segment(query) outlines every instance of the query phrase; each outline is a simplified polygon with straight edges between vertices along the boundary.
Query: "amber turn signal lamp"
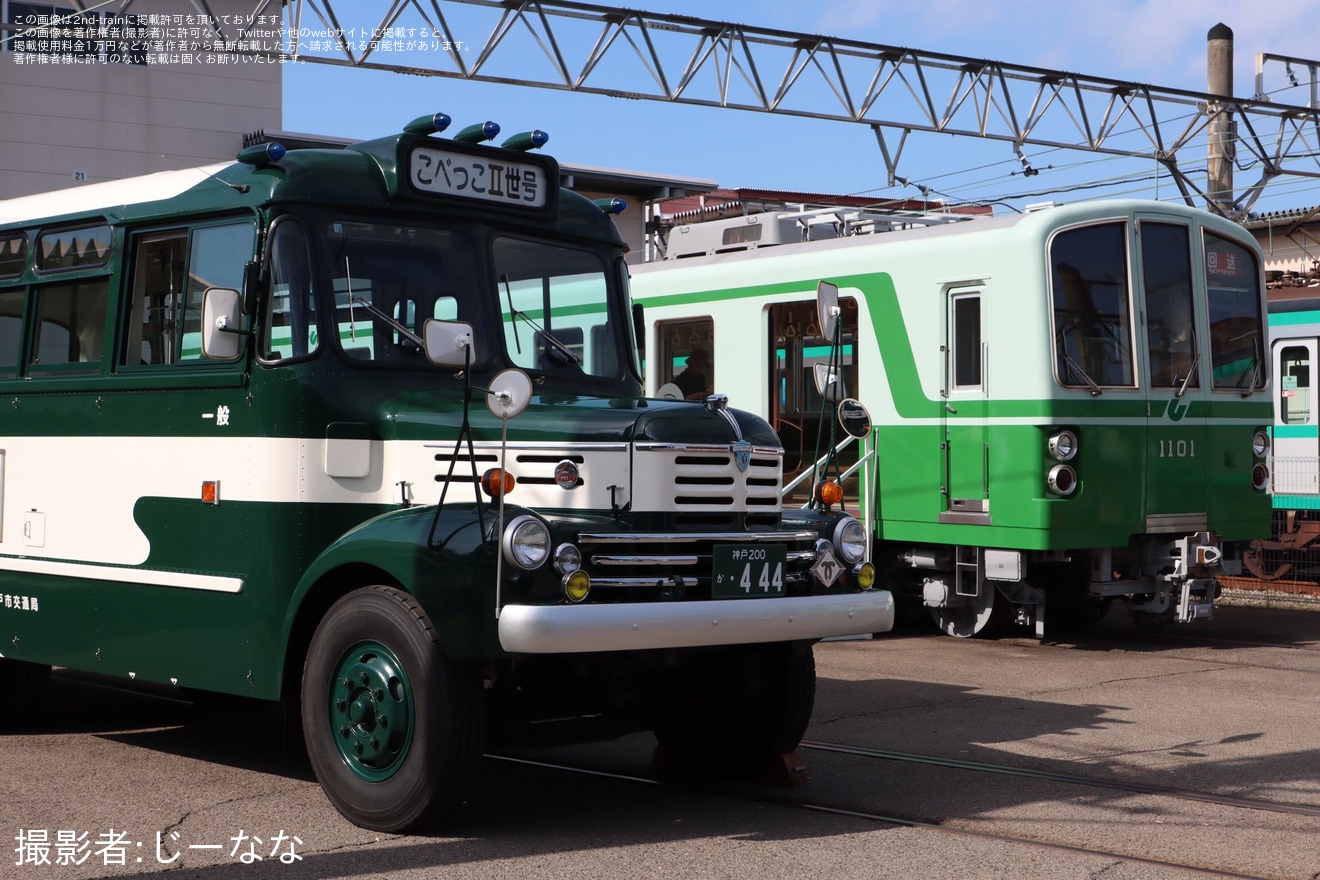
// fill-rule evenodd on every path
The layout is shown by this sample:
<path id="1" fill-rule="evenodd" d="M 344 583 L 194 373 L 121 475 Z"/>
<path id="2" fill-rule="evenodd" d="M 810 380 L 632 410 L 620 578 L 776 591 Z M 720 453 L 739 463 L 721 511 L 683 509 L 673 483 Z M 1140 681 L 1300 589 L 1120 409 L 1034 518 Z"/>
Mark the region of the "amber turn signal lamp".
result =
<path id="1" fill-rule="evenodd" d="M 504 496 L 512 491 L 516 481 L 512 474 L 498 468 L 491 468 L 482 475 L 481 486 L 488 496 L 494 499 Z"/>

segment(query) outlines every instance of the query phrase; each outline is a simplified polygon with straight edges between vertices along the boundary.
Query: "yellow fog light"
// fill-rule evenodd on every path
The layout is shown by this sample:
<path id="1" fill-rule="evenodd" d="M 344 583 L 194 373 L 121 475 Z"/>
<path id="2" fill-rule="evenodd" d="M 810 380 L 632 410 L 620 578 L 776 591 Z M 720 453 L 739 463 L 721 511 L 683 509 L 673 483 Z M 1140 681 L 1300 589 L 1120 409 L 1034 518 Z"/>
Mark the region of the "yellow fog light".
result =
<path id="1" fill-rule="evenodd" d="M 584 570 L 578 569 L 564 576 L 561 583 L 564 594 L 569 600 L 576 603 L 583 601 L 590 592 L 591 580 L 589 576 Z"/>
<path id="2" fill-rule="evenodd" d="M 869 590 L 874 586 L 875 580 L 875 569 L 873 564 L 869 562 L 863 562 L 854 569 L 854 576 L 860 588 L 864 590 Z"/>

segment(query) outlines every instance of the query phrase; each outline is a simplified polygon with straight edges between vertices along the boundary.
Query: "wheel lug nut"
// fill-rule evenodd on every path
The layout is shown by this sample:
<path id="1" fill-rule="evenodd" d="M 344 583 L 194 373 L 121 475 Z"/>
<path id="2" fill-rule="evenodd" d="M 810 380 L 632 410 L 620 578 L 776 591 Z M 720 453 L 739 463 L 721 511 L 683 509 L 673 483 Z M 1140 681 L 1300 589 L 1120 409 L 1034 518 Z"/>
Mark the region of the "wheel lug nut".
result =
<path id="1" fill-rule="evenodd" d="M 367 672 L 363 672 L 360 677 L 361 682 L 364 686 L 370 684 L 370 678 Z"/>
<path id="2" fill-rule="evenodd" d="M 377 688 L 374 693 L 376 700 L 381 701 L 385 700 L 385 690 Z"/>

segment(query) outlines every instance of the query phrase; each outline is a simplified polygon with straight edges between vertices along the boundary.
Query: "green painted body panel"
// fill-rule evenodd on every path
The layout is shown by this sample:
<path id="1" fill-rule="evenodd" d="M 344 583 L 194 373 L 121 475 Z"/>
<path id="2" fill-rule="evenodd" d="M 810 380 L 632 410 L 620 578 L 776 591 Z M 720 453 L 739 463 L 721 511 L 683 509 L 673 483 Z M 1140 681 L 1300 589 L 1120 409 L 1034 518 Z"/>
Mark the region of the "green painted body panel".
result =
<path id="1" fill-rule="evenodd" d="M 1120 201 L 1113 206 L 1066 206 L 1028 216 L 955 224 L 939 229 L 876 234 L 726 253 L 646 266 L 634 271 L 634 292 L 653 322 L 710 314 L 714 323 L 717 386 L 739 405 L 767 408 L 765 387 L 720 363 L 720 333 L 763 333 L 769 303 L 814 302 L 817 282 L 825 279 L 857 302 L 857 388 L 847 391 L 868 407 L 875 429 L 879 474 L 874 496 L 878 540 L 907 544 L 960 545 L 1047 551 L 1128 546 L 1133 537 L 1169 530 L 1154 525 L 1203 512 L 1209 529 L 1231 542 L 1268 536 L 1270 497 L 1252 487 L 1251 434 L 1271 422 L 1273 408 L 1268 388 L 1245 398 L 1235 389 L 1212 391 L 1209 380 L 1191 385 L 1179 399 L 1174 388 L 1150 387 L 1145 375 L 1131 388 L 1105 388 L 1101 394 L 1061 386 L 1055 379 L 1048 266 L 1048 242 L 1059 228 L 1132 212 L 1157 213 L 1164 207 Z M 944 391 L 949 295 L 965 289 L 981 297 L 987 378 L 985 389 Z M 1046 447 L 1051 434 L 1066 427 L 1078 436 L 1077 492 L 1061 498 L 1048 492 L 1045 476 L 1054 463 Z M 951 497 L 987 503 L 989 516 L 978 522 L 942 521 Z M 1169 208 L 1170 222 L 1217 224 L 1215 233 L 1253 247 L 1244 234 L 1200 213 Z"/>
<path id="2" fill-rule="evenodd" d="M 0 537 L 5 605 L 0 623 L 3 656 L 198 689 L 276 699 L 296 683 L 308 639 L 320 615 L 344 592 L 371 584 L 395 584 L 418 597 L 447 652 L 456 657 L 503 660 L 495 615 L 497 603 L 563 604 L 560 575 L 548 565 L 533 573 L 504 569 L 497 600 L 497 509 L 471 501 L 471 464 L 461 460 L 448 490 L 443 485 L 462 424 L 486 455 L 501 442 L 556 458 L 578 449 L 603 449 L 615 471 L 587 476 L 632 487 L 635 444 L 703 444 L 728 449 L 735 437 L 778 455 L 779 438 L 762 418 L 735 409 L 721 413 L 687 401 L 645 400 L 635 370 L 625 363 L 613 375 L 539 375 L 526 411 L 506 424 L 486 410 L 485 389 L 506 364 L 495 350 L 465 375 L 418 360 L 416 369 L 354 363 L 325 333 L 315 356 L 259 363 L 250 341 L 233 363 L 119 364 L 133 281 L 133 243 L 204 220 L 246 218 L 254 225 L 254 257 L 276 218 L 293 215 L 312 223 L 340 215 L 481 223 L 506 235 L 566 244 L 622 263 L 622 243 L 614 222 L 587 199 L 557 188 L 541 209 L 456 201 L 442 203 L 412 190 L 403 171 L 410 149 L 437 140 L 402 134 L 337 150 L 294 151 L 271 168 L 234 164 L 202 174 L 145 179 L 131 200 L 22 216 L 29 203 L 0 211 L 0 232 L 111 223 L 114 255 L 102 266 L 43 275 L 30 266 L 3 286 L 35 291 L 52 280 L 104 279 L 110 292 L 99 360 L 41 369 L 39 379 L 0 377 L 0 474 L 10 518 Z M 552 480 L 549 488 L 531 486 L 510 497 L 504 519 L 532 511 L 549 525 L 553 547 L 582 533 L 747 528 L 745 509 L 695 525 L 668 511 L 574 507 Z M 406 473 L 427 500 L 453 488 L 438 517 L 435 500 L 415 504 L 386 474 Z M 830 535 L 834 517 L 789 516 L 797 525 Z M 38 459 L 61 490 L 48 490 L 29 473 L 11 478 Z M 538 164 L 551 182 L 559 179 L 555 160 L 520 155 L 519 162 Z M 534 507 L 519 500 L 538 490 L 554 501 Z M 13 516 L 17 497 L 39 499 Z M 757 527 L 778 524 L 777 506 Z M 577 312 L 604 311 L 604 305 L 577 305 Z M 124 547 L 96 533 L 123 537 Z M 169 485 L 168 493 L 138 487 Z"/>

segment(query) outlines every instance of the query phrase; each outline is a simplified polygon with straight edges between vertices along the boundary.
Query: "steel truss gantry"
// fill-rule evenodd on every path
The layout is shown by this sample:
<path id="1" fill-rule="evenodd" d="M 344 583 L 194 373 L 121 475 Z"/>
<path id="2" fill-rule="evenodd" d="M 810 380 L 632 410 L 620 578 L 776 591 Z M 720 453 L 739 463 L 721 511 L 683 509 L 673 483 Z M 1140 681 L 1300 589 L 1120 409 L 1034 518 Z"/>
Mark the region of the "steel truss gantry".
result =
<path id="1" fill-rule="evenodd" d="M 1238 98 L 894 46 L 562 0 L 257 0 L 249 20 L 278 10 L 290 37 L 284 49 L 302 61 L 680 104 L 737 109 L 868 125 L 873 131 L 892 187 L 899 179 L 899 165 L 909 134 L 921 131 L 1008 142 L 1026 170 L 1030 165 L 1023 148 L 1054 148 L 1150 160 L 1167 169 L 1188 205 L 1201 198 L 1209 208 L 1236 219 L 1245 218 L 1270 182 L 1281 177 L 1320 178 L 1320 108 L 1314 100 L 1317 62 L 1265 54 L 1257 56 L 1257 92 L 1253 98 Z M 1203 162 L 1211 138 L 1232 132 L 1225 154 L 1258 177 L 1233 200 L 1205 190 L 1179 161 L 1185 154 Z M 1309 70 L 1312 99 L 1308 107 L 1274 103 L 1266 96 L 1263 79 L 1270 67 Z M 428 48 L 396 52 L 421 35 Z M 404 65 L 391 56 L 426 63 Z M 238 27 L 226 36 L 241 39 Z"/>

